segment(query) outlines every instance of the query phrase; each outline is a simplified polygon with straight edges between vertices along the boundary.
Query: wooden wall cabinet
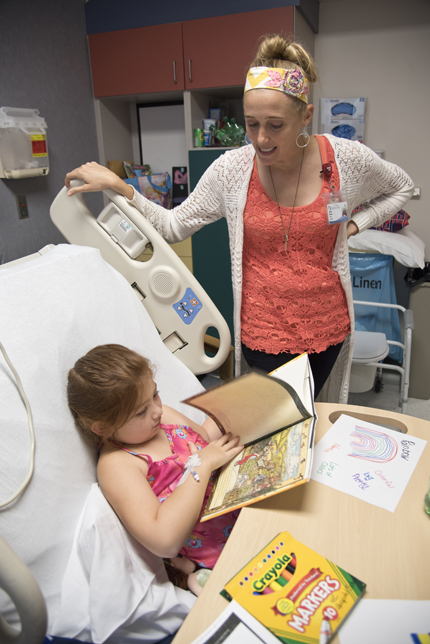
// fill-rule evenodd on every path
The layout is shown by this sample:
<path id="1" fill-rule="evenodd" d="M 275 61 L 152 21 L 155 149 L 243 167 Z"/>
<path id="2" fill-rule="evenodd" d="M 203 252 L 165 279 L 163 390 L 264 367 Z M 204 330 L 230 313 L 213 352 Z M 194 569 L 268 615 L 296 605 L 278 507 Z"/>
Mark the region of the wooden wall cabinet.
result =
<path id="1" fill-rule="evenodd" d="M 131 95 L 146 94 L 184 90 L 183 46 L 182 41 L 182 23 L 172 23 L 160 25 L 88 35 L 94 94 L 96 98 Z"/>
<path id="2" fill-rule="evenodd" d="M 183 32 L 185 88 L 191 90 L 195 89 L 237 86 L 243 86 L 246 72 L 256 52 L 258 40 L 264 34 L 282 31 L 289 36 L 294 34 L 294 7 L 290 6 L 277 9 L 272 9 L 194 20 L 183 22 Z"/>
<path id="3" fill-rule="evenodd" d="M 258 41 L 262 34 L 282 31 L 289 35 L 294 35 L 295 9 L 290 6 L 286 7 L 160 25 L 93 34 L 88 36 L 94 92 L 97 98 L 103 97 L 220 87 L 243 86 L 246 71 L 255 53 Z"/>

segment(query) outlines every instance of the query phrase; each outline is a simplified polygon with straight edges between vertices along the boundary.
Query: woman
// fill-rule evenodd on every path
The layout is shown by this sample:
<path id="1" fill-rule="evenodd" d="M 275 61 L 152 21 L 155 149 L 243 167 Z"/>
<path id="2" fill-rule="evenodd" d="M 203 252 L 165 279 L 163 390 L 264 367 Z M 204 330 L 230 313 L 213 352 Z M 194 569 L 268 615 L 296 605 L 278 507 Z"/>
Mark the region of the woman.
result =
<path id="1" fill-rule="evenodd" d="M 379 226 L 401 208 L 412 195 L 413 182 L 399 167 L 384 161 L 364 145 L 329 135 L 310 137 L 306 132 L 315 108 L 308 104 L 309 84 L 317 79 L 314 62 L 302 47 L 279 36 L 270 36 L 263 41 L 247 75 L 244 100 L 246 130 L 251 144 L 224 154 L 210 166 L 188 199 L 175 209 L 167 211 L 151 203 L 106 169 L 96 164 L 87 164 L 66 175 L 66 186 L 74 178 L 83 179 L 87 184 L 68 193 L 111 188 L 124 195 L 154 226 L 170 244 L 185 239 L 205 225 L 226 216 L 229 231 L 234 305 L 236 375 L 239 371 L 242 351 L 249 365 L 270 371 L 302 352 L 308 352 L 315 380 L 315 397 L 320 392 L 330 373 L 330 389 L 325 396 L 333 401 L 347 402 L 353 343 L 354 319 L 349 267 L 347 237 L 370 227 Z M 340 193 L 337 198 L 342 202 L 348 198 L 349 212 L 364 203 L 361 210 L 342 223 L 329 223 L 326 197 L 333 193 Z"/>

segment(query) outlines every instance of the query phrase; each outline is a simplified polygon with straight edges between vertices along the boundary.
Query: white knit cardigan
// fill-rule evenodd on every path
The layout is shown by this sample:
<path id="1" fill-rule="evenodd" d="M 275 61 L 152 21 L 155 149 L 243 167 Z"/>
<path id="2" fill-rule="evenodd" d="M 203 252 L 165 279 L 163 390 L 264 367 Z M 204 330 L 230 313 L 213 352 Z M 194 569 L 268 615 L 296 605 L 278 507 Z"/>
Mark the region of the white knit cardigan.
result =
<path id="1" fill-rule="evenodd" d="M 131 202 L 150 222 L 167 242 L 172 243 L 184 240 L 206 225 L 225 217 L 228 224 L 234 304 L 234 336 L 236 375 L 241 371 L 241 326 L 243 216 L 255 153 L 251 144 L 225 153 L 208 168 L 189 197 L 176 208 L 167 210 L 149 201 L 136 191 Z M 340 190 L 347 193 L 351 210 L 363 203 L 363 209 L 352 217 L 360 232 L 370 227 L 379 226 L 399 210 L 412 197 L 413 183 L 408 175 L 399 167 L 382 159 L 363 144 L 324 134 L 332 146 L 340 180 Z M 351 333 L 345 341 L 335 366 L 318 400 L 346 403 L 348 398 L 350 368 L 353 354 L 354 318 L 346 227 L 345 221 L 339 227 L 331 268 L 338 273 L 345 292 L 351 323 Z"/>

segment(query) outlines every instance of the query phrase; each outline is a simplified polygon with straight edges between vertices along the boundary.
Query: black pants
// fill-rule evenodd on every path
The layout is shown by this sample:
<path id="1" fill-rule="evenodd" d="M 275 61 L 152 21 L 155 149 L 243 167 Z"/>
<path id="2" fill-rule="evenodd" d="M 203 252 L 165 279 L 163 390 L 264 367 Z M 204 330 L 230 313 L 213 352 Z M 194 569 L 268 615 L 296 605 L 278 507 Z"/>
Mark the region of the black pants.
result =
<path id="1" fill-rule="evenodd" d="M 315 385 L 315 392 L 314 397 L 316 399 L 327 379 L 333 367 L 342 347 L 343 342 L 339 344 L 330 346 L 325 351 L 318 353 L 312 353 L 308 354 Z M 268 373 L 288 362 L 301 354 L 292 354 L 287 352 L 283 352 L 278 354 L 271 354 L 256 350 L 249 349 L 242 342 L 242 350 L 247 363 L 251 368 L 255 368 Z"/>

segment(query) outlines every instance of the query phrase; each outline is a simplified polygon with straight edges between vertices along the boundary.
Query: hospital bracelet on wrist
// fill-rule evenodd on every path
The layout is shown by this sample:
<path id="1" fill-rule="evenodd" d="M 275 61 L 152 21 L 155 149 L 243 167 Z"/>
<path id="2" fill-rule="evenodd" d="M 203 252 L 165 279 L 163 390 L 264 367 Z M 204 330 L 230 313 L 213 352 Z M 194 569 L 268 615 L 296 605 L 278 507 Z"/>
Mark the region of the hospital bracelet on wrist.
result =
<path id="1" fill-rule="evenodd" d="M 200 458 L 198 454 L 194 454 L 189 456 L 185 462 L 184 466 L 184 470 L 181 478 L 178 483 L 178 486 L 182 484 L 188 477 L 191 472 L 194 478 L 199 483 L 200 479 L 197 473 L 194 468 L 200 466 L 202 463 Z"/>

